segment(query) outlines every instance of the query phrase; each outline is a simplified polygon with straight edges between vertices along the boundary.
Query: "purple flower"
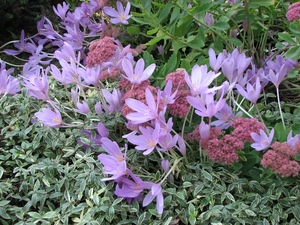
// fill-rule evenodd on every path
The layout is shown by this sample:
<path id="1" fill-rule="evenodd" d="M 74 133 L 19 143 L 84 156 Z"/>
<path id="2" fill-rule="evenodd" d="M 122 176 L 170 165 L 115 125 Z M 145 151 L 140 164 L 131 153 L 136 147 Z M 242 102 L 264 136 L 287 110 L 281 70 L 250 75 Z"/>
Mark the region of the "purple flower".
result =
<path id="1" fill-rule="evenodd" d="M 117 143 L 112 141 L 106 137 L 102 137 L 104 138 L 101 138 L 102 145 L 101 147 L 109 154 L 102 154 L 98 155 L 98 160 L 103 164 L 104 168 L 104 174 L 108 174 L 113 175 L 110 177 L 101 179 L 102 181 L 115 180 L 115 181 L 119 180 L 122 176 L 126 174 L 127 167 L 126 164 L 125 157 L 121 151 Z"/>
<path id="2" fill-rule="evenodd" d="M 60 19 L 64 21 L 65 19 L 66 14 L 69 8 L 69 5 L 65 2 L 63 2 L 62 5 L 60 4 L 57 5 L 57 7 L 56 9 L 53 5 L 53 11 L 54 11 L 56 15 L 60 17 Z"/>
<path id="3" fill-rule="evenodd" d="M 36 46 L 32 43 L 26 43 L 25 38 L 25 33 L 23 29 L 21 32 L 21 34 L 20 41 L 15 43 L 14 42 L 14 47 L 18 49 L 17 50 L 7 49 L 6 48 L 3 52 L 9 55 L 10 55 L 14 56 L 19 54 L 23 52 L 27 52 L 30 53 L 35 52 L 36 48 Z"/>
<path id="4" fill-rule="evenodd" d="M 56 111 L 53 111 L 49 108 L 48 107 L 42 109 L 42 112 L 39 112 L 35 113 L 35 115 L 41 123 L 45 125 L 50 127 L 57 128 L 61 127 L 63 123 L 61 115 L 59 111 L 55 108 L 53 109 Z"/>
<path id="5" fill-rule="evenodd" d="M 81 76 L 84 80 L 87 85 L 91 85 L 91 84 L 98 88 L 99 84 L 99 80 L 100 82 L 102 68 L 100 64 L 96 64 L 94 67 L 90 67 L 86 68 L 86 72 L 81 74 Z"/>
<path id="6" fill-rule="evenodd" d="M 5 69 L 4 69 L 0 71 L 0 94 L 6 95 L 8 94 L 13 95 L 19 92 L 20 90 L 19 86 L 20 86 L 19 80 L 18 79 L 13 77 L 9 75 L 9 71 L 8 71 Z"/>
<path id="7" fill-rule="evenodd" d="M 206 12 L 204 19 L 204 21 L 209 27 L 213 25 L 214 23 L 214 19 L 213 14 L 212 14 L 208 12 Z"/>
<path id="8" fill-rule="evenodd" d="M 77 105 L 77 109 L 73 109 L 74 111 L 85 115 L 91 112 L 88 105 L 85 101 L 82 101 L 82 103 L 77 102 L 76 107 Z"/>
<path id="9" fill-rule="evenodd" d="M 246 91 L 238 84 L 236 84 L 236 87 L 239 93 L 248 100 L 254 104 L 256 104 L 257 101 L 260 95 L 261 91 L 261 86 L 259 77 L 256 78 L 256 83 L 253 85 L 252 85 L 249 83 L 247 83 L 247 91 Z"/>
<path id="10" fill-rule="evenodd" d="M 122 177 L 119 181 L 116 187 L 116 189 L 114 193 L 115 194 L 119 197 L 128 199 L 137 198 L 142 195 L 143 190 L 147 187 L 148 187 L 147 182 L 142 181 L 141 179 L 134 174 L 128 169 L 127 170 L 127 174 L 133 179 L 131 180 L 126 177 Z"/>
<path id="11" fill-rule="evenodd" d="M 139 84 L 144 81 L 148 79 L 152 74 L 154 71 L 156 67 L 156 65 L 154 64 L 149 65 L 144 71 L 145 64 L 144 60 L 142 58 L 138 60 L 135 66 L 134 70 L 133 71 L 133 66 L 131 62 L 126 58 L 125 57 L 122 61 L 122 67 L 126 75 L 127 76 L 123 75 L 123 77 L 130 81 L 133 84 Z"/>
<path id="12" fill-rule="evenodd" d="M 219 70 L 221 67 L 223 62 L 226 58 L 225 54 L 224 53 L 220 53 L 217 58 L 215 52 L 211 47 L 208 52 L 209 56 L 210 66 L 215 72 L 219 71 Z"/>
<path id="13" fill-rule="evenodd" d="M 179 150 L 184 157 L 186 154 L 186 147 L 184 139 L 179 135 L 178 134 L 177 144 L 179 145 L 175 146 L 175 147 Z"/>
<path id="14" fill-rule="evenodd" d="M 103 9 L 104 13 L 109 16 L 114 18 L 111 18 L 111 23 L 114 24 L 122 23 L 126 25 L 128 24 L 128 21 L 127 21 L 131 16 L 130 14 L 129 16 L 130 6 L 131 6 L 129 1 L 127 4 L 125 10 L 124 10 L 123 6 L 120 1 L 117 1 L 116 5 L 117 7 L 117 11 L 114 9 L 110 7 L 105 6 Z"/>
<path id="15" fill-rule="evenodd" d="M 151 190 L 145 197 L 143 201 L 143 206 L 147 206 L 148 205 L 156 198 L 156 208 L 159 214 L 161 214 L 163 213 L 164 201 L 164 197 L 163 197 L 161 184 L 160 183 L 158 184 L 153 184 Z"/>
<path id="16" fill-rule="evenodd" d="M 42 75 L 40 76 L 36 74 L 32 74 L 27 77 L 23 77 L 23 86 L 25 86 L 28 90 L 28 95 L 37 99 L 48 101 L 52 102 L 48 94 L 49 86 L 47 72 L 42 69 Z"/>
<path id="17" fill-rule="evenodd" d="M 147 88 L 145 92 L 147 105 L 135 99 L 129 98 L 125 100 L 126 104 L 132 109 L 136 111 L 137 112 L 127 114 L 126 117 L 129 121 L 130 119 L 133 124 L 139 124 L 158 118 L 158 106 L 150 90 Z"/>
<path id="18" fill-rule="evenodd" d="M 241 116 L 239 112 L 236 116 L 232 113 L 231 107 L 226 103 L 225 103 L 224 107 L 218 112 L 214 115 L 218 120 L 216 120 L 211 123 L 211 125 L 216 127 L 222 130 L 227 129 L 229 128 L 231 124 L 234 120 L 236 118 Z"/>
<path id="19" fill-rule="evenodd" d="M 224 97 L 222 96 L 216 103 L 214 100 L 214 93 L 208 93 L 206 94 L 202 94 L 201 99 L 198 97 L 187 96 L 187 101 L 196 109 L 195 113 L 201 116 L 208 117 L 211 119 L 214 115 L 222 109 L 225 104 L 226 100 L 222 98 Z"/>
<path id="20" fill-rule="evenodd" d="M 260 130 L 260 134 L 254 133 L 256 132 L 251 132 L 251 136 L 254 141 L 254 143 L 250 145 L 257 151 L 259 151 L 263 150 L 267 148 L 271 145 L 272 140 L 274 136 L 274 128 L 273 128 L 270 133 L 268 138 L 267 134 L 261 129 Z"/>
<path id="21" fill-rule="evenodd" d="M 158 150 L 163 151 L 167 151 L 173 148 L 176 144 L 178 139 L 178 135 L 173 136 L 169 133 L 164 134 L 166 135 L 160 135 L 159 140 L 159 142 L 158 143 L 161 148 L 157 148 Z"/>
<path id="22" fill-rule="evenodd" d="M 269 72 L 268 76 L 270 80 L 274 85 L 277 88 L 279 88 L 280 83 L 282 82 L 284 78 L 288 75 L 288 70 L 287 66 L 283 64 L 278 72 L 275 74 L 273 70 L 269 70 Z"/>
<path id="23" fill-rule="evenodd" d="M 296 143 L 297 143 L 299 139 L 299 135 L 295 135 L 293 138 L 292 134 L 292 130 L 291 130 L 288 135 L 287 138 L 287 142 L 290 146 L 294 147 Z"/>
<path id="24" fill-rule="evenodd" d="M 190 78 L 186 72 L 185 76 L 185 80 L 191 91 L 191 94 L 194 96 L 204 93 L 208 91 L 208 87 L 216 77 L 220 75 L 220 72 L 219 74 L 215 74 L 213 71 L 207 72 L 207 67 L 206 65 L 198 66 L 200 65 L 195 65 L 192 69 L 191 76 Z"/>
<path id="25" fill-rule="evenodd" d="M 156 123 L 154 130 L 153 128 L 148 126 L 145 128 L 141 126 L 140 125 L 139 129 L 141 133 L 142 134 L 137 136 L 133 134 L 129 135 L 126 135 L 128 141 L 135 145 L 137 150 L 147 150 L 143 152 L 143 155 L 147 155 L 151 153 L 156 147 L 157 143 L 159 142 L 160 132 L 161 129 L 159 123 Z"/>
<path id="26" fill-rule="evenodd" d="M 169 104 L 173 104 L 175 102 L 175 98 L 178 90 L 177 88 L 173 93 L 174 94 L 171 94 L 172 90 L 172 80 L 168 80 L 168 81 L 163 91 L 161 91 L 160 97 L 161 95 L 161 100 L 165 105 L 165 106 Z"/>
<path id="27" fill-rule="evenodd" d="M 209 138 L 210 130 L 210 125 L 205 123 L 206 122 L 202 121 L 199 126 L 199 131 L 201 139 L 207 140 Z"/>
<path id="28" fill-rule="evenodd" d="M 110 104 L 108 105 L 102 106 L 106 112 L 111 113 L 117 112 L 121 111 L 123 105 L 121 103 L 121 99 L 123 95 L 121 91 L 119 89 L 115 89 L 115 87 L 112 92 L 111 94 L 107 89 L 102 89 L 102 92 L 106 101 Z"/>

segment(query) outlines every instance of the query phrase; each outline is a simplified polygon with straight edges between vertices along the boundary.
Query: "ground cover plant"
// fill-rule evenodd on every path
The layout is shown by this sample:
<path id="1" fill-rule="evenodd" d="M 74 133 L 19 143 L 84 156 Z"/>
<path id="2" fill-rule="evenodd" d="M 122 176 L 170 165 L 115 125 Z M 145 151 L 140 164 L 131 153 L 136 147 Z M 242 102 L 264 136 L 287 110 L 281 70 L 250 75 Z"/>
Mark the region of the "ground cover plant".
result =
<path id="1" fill-rule="evenodd" d="M 0 73 L 1 140 L 0 145 L 0 220 L 2 224 L 206 224 L 299 224 L 300 218 L 300 170 L 299 107 L 298 103 L 299 89 L 298 66 L 300 36 L 299 3 L 272 0 L 230 1 L 185 1 L 181 0 L 167 1 L 134 0 L 130 1 L 104 1 L 90 0 L 80 2 L 70 1 L 55 5 L 53 9 L 60 22 L 54 23 L 46 17 L 37 23 L 37 33 L 29 38 L 23 30 L 19 39 L 9 42 L 0 47 L 6 61 L 1 60 Z"/>

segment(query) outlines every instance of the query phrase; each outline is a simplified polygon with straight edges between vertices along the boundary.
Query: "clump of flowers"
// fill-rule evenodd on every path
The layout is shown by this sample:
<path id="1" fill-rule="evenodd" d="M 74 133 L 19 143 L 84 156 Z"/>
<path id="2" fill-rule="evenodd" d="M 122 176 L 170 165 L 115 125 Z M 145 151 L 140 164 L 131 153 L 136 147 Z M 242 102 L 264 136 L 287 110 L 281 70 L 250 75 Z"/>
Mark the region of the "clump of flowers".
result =
<path id="1" fill-rule="evenodd" d="M 287 11 L 286 16 L 289 21 L 298 20 L 300 17 L 300 2 L 296 2 L 296 3 L 291 4 L 288 9 L 288 13 Z"/>
<path id="2" fill-rule="evenodd" d="M 293 160 L 300 151 L 300 141 L 299 141 L 294 145 L 296 146 L 292 146 L 286 142 L 282 143 L 278 142 L 275 142 L 268 151 L 264 154 L 262 159 L 261 161 L 261 165 L 266 168 L 268 167 L 276 173 L 274 174 L 279 174 L 283 176 L 283 177 L 294 176 L 294 177 L 298 175 L 300 171 L 300 165 L 297 161 Z"/>
<path id="3" fill-rule="evenodd" d="M 232 133 L 233 136 L 245 142 L 253 142 L 251 135 L 252 131 L 254 133 L 259 133 L 261 129 L 264 129 L 265 127 L 266 126 L 262 123 L 257 120 L 259 119 L 253 118 L 237 118 L 231 125 L 234 129 Z"/>

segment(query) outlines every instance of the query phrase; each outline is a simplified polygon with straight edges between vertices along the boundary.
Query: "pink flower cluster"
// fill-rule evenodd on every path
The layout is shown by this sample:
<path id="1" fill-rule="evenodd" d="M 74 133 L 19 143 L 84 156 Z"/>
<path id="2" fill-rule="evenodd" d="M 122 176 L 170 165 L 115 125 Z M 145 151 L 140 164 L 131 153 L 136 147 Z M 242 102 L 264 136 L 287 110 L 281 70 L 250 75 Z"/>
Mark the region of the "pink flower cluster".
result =
<path id="1" fill-rule="evenodd" d="M 263 130 L 265 129 L 265 125 L 257 120 L 256 118 L 238 118 L 234 120 L 234 121 L 231 125 L 234 129 L 234 131 L 232 133 L 233 136 L 244 142 L 248 142 L 252 143 L 253 141 L 252 137 L 251 136 L 251 132 L 258 133 L 259 133 L 261 128 Z"/>
<path id="2" fill-rule="evenodd" d="M 296 3 L 291 4 L 288 9 L 288 13 L 287 11 L 286 16 L 289 21 L 298 20 L 300 17 L 300 2 L 296 2 Z"/>
<path id="3" fill-rule="evenodd" d="M 190 92 L 187 88 L 186 89 L 187 85 L 185 81 L 185 75 L 184 70 L 180 69 L 179 69 L 175 72 L 173 72 L 167 75 L 166 78 L 165 83 L 166 83 L 170 80 L 172 81 L 173 89 L 172 87 L 173 91 L 179 90 L 177 91 L 176 100 L 173 104 L 168 104 L 168 109 L 171 115 L 173 116 L 177 116 L 180 118 L 184 118 L 188 114 L 190 105 L 187 100 L 186 98 L 189 94 L 190 96 Z"/>
<path id="4" fill-rule="evenodd" d="M 89 48 L 89 52 L 86 60 L 87 66 L 87 67 L 91 67 L 97 64 L 101 64 L 100 65 L 104 62 L 108 61 L 109 58 L 113 56 L 118 47 L 115 41 L 112 37 L 104 37 L 104 38 L 97 40 L 99 41 L 92 42 Z"/>
<path id="5" fill-rule="evenodd" d="M 294 145 L 296 146 L 292 146 L 285 142 L 284 143 L 276 142 L 272 145 L 270 150 L 269 150 L 264 154 L 262 159 L 261 161 L 261 165 L 266 168 L 268 167 L 276 173 L 281 175 L 284 177 L 292 176 L 296 176 L 299 174 L 300 170 L 300 164 L 296 161 L 291 159 L 294 158 L 300 151 L 300 141 L 299 141 Z"/>

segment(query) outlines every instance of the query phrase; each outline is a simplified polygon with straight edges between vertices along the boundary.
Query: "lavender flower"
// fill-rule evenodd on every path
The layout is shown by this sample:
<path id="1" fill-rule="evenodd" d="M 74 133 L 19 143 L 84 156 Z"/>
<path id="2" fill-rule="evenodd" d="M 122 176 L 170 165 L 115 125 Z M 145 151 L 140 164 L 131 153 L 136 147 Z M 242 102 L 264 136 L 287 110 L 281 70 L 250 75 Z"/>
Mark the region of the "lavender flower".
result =
<path id="1" fill-rule="evenodd" d="M 145 64 L 144 60 L 142 58 L 138 60 L 135 66 L 134 70 L 133 71 L 133 66 L 131 62 L 127 59 L 125 57 L 122 61 L 122 67 L 126 75 L 127 76 L 123 75 L 123 77 L 130 81 L 133 84 L 139 84 L 144 81 L 148 79 L 152 74 L 154 71 L 156 67 L 156 65 L 154 64 L 149 65 L 144 71 Z"/>
<path id="2" fill-rule="evenodd" d="M 207 72 L 207 67 L 206 65 L 198 66 L 200 65 L 195 65 L 192 69 L 191 76 L 190 78 L 186 72 L 185 76 L 185 80 L 191 91 L 191 93 L 194 97 L 195 96 L 199 94 L 205 93 L 208 91 L 208 87 L 216 77 L 220 75 L 220 72 L 219 74 L 215 74 L 213 71 Z"/>
<path id="3" fill-rule="evenodd" d="M 218 112 L 214 115 L 218 120 L 213 121 L 211 124 L 212 125 L 222 130 L 224 129 L 228 129 L 231 125 L 231 124 L 235 119 L 236 118 L 241 116 L 241 113 L 239 113 L 235 116 L 232 112 L 231 108 L 226 102 L 224 106 L 219 112 Z"/>
<path id="4" fill-rule="evenodd" d="M 98 155 L 98 160 L 103 164 L 104 168 L 104 174 L 108 174 L 113 175 L 110 177 L 101 179 L 102 181 L 115 180 L 115 181 L 119 180 L 122 176 L 126 174 L 127 167 L 126 164 L 125 157 L 121 151 L 117 143 L 112 141 L 106 137 L 102 137 L 104 138 L 101 138 L 102 145 L 101 147 L 109 154 L 102 154 Z"/>
<path id="5" fill-rule="evenodd" d="M 240 94 L 248 100 L 254 104 L 256 104 L 257 101 L 260 95 L 261 91 L 261 86 L 259 76 L 258 78 L 257 76 L 255 85 L 251 85 L 250 83 L 247 83 L 247 91 L 246 91 L 238 84 L 236 84 L 236 87 Z"/>
<path id="6" fill-rule="evenodd" d="M 137 136 L 133 134 L 129 135 L 126 135 L 128 141 L 137 146 L 135 148 L 138 150 L 147 150 L 143 152 L 143 155 L 147 155 L 151 153 L 155 148 L 158 142 L 159 142 L 160 132 L 160 127 L 159 123 L 156 123 L 154 130 L 153 128 L 148 126 L 145 128 L 141 126 L 140 125 L 139 129 L 141 133 L 142 134 Z"/>
<path id="7" fill-rule="evenodd" d="M 158 118 L 158 106 L 150 90 L 147 88 L 145 92 L 147 105 L 135 99 L 129 98 L 125 100 L 126 104 L 132 109 L 136 111 L 137 112 L 127 114 L 126 117 L 129 121 L 130 119 L 133 124 L 138 124 L 142 123 Z"/>
<path id="8" fill-rule="evenodd" d="M 160 183 L 158 184 L 153 184 L 151 190 L 145 197 L 143 201 L 143 206 L 147 206 L 148 205 L 156 198 L 156 208 L 159 214 L 162 214 L 164 205 L 164 197 L 163 197 L 161 184 Z"/>
<path id="9" fill-rule="evenodd" d="M 292 134 L 292 130 L 291 130 L 288 135 L 287 138 L 287 142 L 290 146 L 294 147 L 296 143 L 297 143 L 299 139 L 299 135 L 295 135 L 293 138 Z"/>
<path id="10" fill-rule="evenodd" d="M 62 5 L 60 4 L 57 5 L 57 7 L 56 9 L 53 5 L 53 11 L 54 11 L 56 15 L 60 17 L 60 19 L 64 21 L 65 19 L 66 14 L 69 9 L 69 5 L 65 2 L 63 2 Z"/>
<path id="11" fill-rule="evenodd" d="M 38 112 L 34 114 L 38 119 L 40 122 L 46 126 L 52 127 L 53 128 L 57 128 L 61 127 L 64 123 L 63 123 L 61 115 L 58 109 L 54 108 L 54 111 L 53 111 L 48 107 L 42 109 L 42 112 Z"/>
<path id="12" fill-rule="evenodd" d="M 201 116 L 208 117 L 211 119 L 216 113 L 222 109 L 225 104 L 226 100 L 222 98 L 224 97 L 222 96 L 216 103 L 214 100 L 214 93 L 206 93 L 208 94 L 204 94 L 200 97 L 203 99 L 201 99 L 198 97 L 187 96 L 187 101 L 196 109 L 195 113 Z"/>
<path id="13" fill-rule="evenodd" d="M 116 4 L 117 8 L 117 11 L 114 9 L 110 7 L 105 6 L 103 9 L 104 13 L 109 16 L 114 18 L 111 18 L 111 23 L 114 24 L 122 23 L 126 25 L 128 24 L 128 21 L 127 21 L 131 16 L 130 14 L 129 16 L 130 6 L 131 6 L 129 1 L 127 4 L 125 10 L 124 9 L 122 3 L 119 1 L 118 0 Z"/>
<path id="14" fill-rule="evenodd" d="M 0 73 L 0 94 L 6 95 L 8 94 L 13 95 L 19 92 L 20 90 L 19 85 L 20 87 L 19 81 L 18 79 L 13 77 L 9 75 L 9 71 L 6 70 L 1 68 Z"/>
<path id="15" fill-rule="evenodd" d="M 270 147 L 272 140 L 274 136 L 274 128 L 273 128 L 270 133 L 269 136 L 261 129 L 260 130 L 260 134 L 254 133 L 256 132 L 251 132 L 251 136 L 254 141 L 254 143 L 250 145 L 257 151 L 260 151 L 268 148 L 269 147 Z"/>
<path id="16" fill-rule="evenodd" d="M 269 72 L 268 76 L 270 80 L 274 85 L 277 88 L 279 88 L 280 83 L 282 82 L 284 78 L 288 75 L 288 69 L 286 65 L 282 65 L 279 71 L 275 74 L 273 70 L 269 70 Z"/>
<path id="17" fill-rule="evenodd" d="M 91 112 L 91 110 L 89 108 L 88 104 L 84 101 L 82 101 L 82 103 L 77 102 L 76 107 L 77 105 L 77 109 L 73 109 L 74 111 L 85 115 Z"/>

